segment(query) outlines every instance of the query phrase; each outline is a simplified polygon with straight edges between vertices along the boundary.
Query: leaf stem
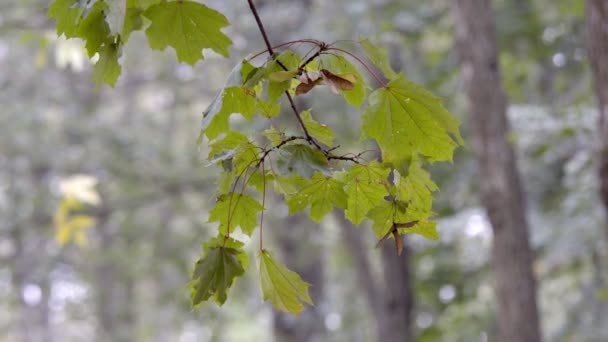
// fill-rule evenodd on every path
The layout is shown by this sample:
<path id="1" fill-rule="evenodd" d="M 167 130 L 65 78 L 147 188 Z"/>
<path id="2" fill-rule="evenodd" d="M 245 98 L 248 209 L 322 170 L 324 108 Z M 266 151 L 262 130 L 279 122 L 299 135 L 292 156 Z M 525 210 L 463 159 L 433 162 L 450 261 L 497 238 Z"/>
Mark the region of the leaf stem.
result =
<path id="1" fill-rule="evenodd" d="M 266 164 L 262 163 L 262 175 L 263 179 L 262 204 L 262 209 L 260 221 L 259 247 L 260 251 L 264 250 L 263 249 L 263 226 L 264 216 L 265 206 L 266 186 L 266 182 L 265 165 Z"/>

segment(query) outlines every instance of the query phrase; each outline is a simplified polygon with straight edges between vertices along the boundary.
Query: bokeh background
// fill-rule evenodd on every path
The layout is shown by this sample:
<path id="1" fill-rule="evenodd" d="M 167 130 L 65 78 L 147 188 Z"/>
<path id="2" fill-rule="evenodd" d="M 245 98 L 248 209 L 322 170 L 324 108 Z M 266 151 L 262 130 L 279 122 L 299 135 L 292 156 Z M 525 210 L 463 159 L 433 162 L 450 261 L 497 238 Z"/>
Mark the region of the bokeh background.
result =
<path id="1" fill-rule="evenodd" d="M 317 225 L 304 215 L 288 217 L 286 208 L 277 198 L 269 197 L 264 244 L 309 282 L 315 304 L 298 317 L 278 313 L 262 301 L 255 264 L 236 284 L 223 308 L 211 303 L 192 310 L 185 285 L 203 242 L 215 234 L 216 225 L 206 223 L 209 209 L 214 205 L 218 169 L 205 164 L 206 146 L 196 144 L 202 114 L 236 61 L 265 47 L 245 1 L 203 1 L 226 14 L 232 25 L 224 31 L 234 40 L 231 61 L 206 52 L 206 59 L 193 67 L 178 63 L 173 50 L 151 51 L 141 30 L 133 34 L 122 55 L 123 73 L 114 89 L 104 86 L 96 92 L 91 76 L 91 66 L 81 41 L 58 38 L 46 13 L 50 0 L 5 0 L 0 3 L 0 341 L 270 341 L 372 341 L 392 334 L 382 330 L 382 322 L 396 313 L 384 299 L 393 296 L 395 305 L 412 305 L 409 328 L 418 341 L 493 341 L 497 334 L 491 258 L 492 231 L 479 200 L 479 176 L 470 144 L 458 150 L 453 164 L 432 165 L 433 179 L 441 186 L 434 206 L 441 236 L 439 242 L 408 236 L 406 256 L 396 259 L 393 246 L 377 249 L 370 229 L 350 226 L 338 211 Z M 504 87 L 509 97 L 510 141 L 516 153 L 527 199 L 527 210 L 544 340 L 551 341 L 608 341 L 608 262 L 606 220 L 599 196 L 597 166 L 597 106 L 584 39 L 584 0 L 495 1 L 494 6 Z M 455 46 L 454 23 L 449 0 L 265 0 L 256 2 L 273 44 L 304 37 L 328 41 L 369 37 L 389 49 L 392 65 L 445 100 L 445 106 L 462 121 L 463 137 L 470 139 L 470 124 Z M 328 92 L 314 90 L 299 105 L 315 107 L 319 120 L 333 127 L 345 148 L 357 148 L 359 133 L 359 112 Z M 95 203 L 94 226 L 58 227 L 56 215 L 66 191 L 76 192 Z M 265 123 L 256 121 L 252 128 L 262 129 Z M 406 264 L 408 273 L 395 271 Z"/>

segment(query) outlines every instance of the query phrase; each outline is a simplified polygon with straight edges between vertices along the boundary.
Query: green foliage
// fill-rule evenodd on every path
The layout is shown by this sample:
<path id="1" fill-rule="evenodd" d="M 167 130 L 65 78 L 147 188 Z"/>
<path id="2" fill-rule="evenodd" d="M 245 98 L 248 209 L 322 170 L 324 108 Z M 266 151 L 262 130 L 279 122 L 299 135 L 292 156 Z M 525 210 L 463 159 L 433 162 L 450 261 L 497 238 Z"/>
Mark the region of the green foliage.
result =
<path id="1" fill-rule="evenodd" d="M 231 40 L 221 32 L 221 28 L 229 25 L 228 20 L 220 13 L 200 3 L 185 1 L 162 2 L 150 7 L 144 12 L 144 16 L 150 19 L 151 25 L 145 30 L 148 38 L 150 47 L 154 49 L 163 50 L 168 46 L 172 46 L 175 50 L 179 61 L 193 65 L 199 60 L 203 59 L 202 49 L 210 48 L 227 58 L 229 54 L 228 49 L 231 44 Z"/>
<path id="2" fill-rule="evenodd" d="M 297 273 L 291 271 L 284 265 L 277 261 L 265 250 L 261 250 L 259 255 L 260 275 L 262 292 L 264 300 L 269 300 L 276 309 L 298 315 L 304 308 L 303 303 L 313 304 L 308 292 L 309 284 L 303 281 Z"/>
<path id="3" fill-rule="evenodd" d="M 321 124 L 314 119 L 309 111 L 304 111 L 300 113 L 304 124 L 308 130 L 311 136 L 320 142 L 328 146 L 333 146 L 333 142 L 335 138 L 335 134 L 328 126 Z"/>
<path id="4" fill-rule="evenodd" d="M 210 48 L 227 58 L 231 40 L 220 30 L 230 24 L 224 15 L 198 2 L 184 0 L 170 1 L 150 0 L 128 0 L 126 6 L 118 0 L 93 0 L 89 1 L 73 0 L 56 0 L 49 6 L 48 17 L 56 20 L 57 34 L 70 38 L 79 38 L 84 41 L 89 57 L 100 55 L 92 74 L 98 88 L 102 82 L 114 86 L 122 70 L 118 61 L 122 47 L 128 40 L 132 32 L 143 29 L 144 16 L 151 22 L 146 31 L 150 47 L 154 49 L 163 50 L 168 46 L 172 46 L 176 52 L 178 60 L 192 65 L 205 58 L 202 53 L 203 48 Z"/>
<path id="5" fill-rule="evenodd" d="M 347 208 L 344 215 L 351 221 L 356 224 L 361 223 L 369 211 L 380 203 L 382 203 L 385 196 L 389 195 L 387 189 L 388 181 L 387 179 L 390 169 L 375 161 L 367 165 L 356 165 L 352 167 L 345 177 L 346 191 L 348 198 Z"/>
<path id="6" fill-rule="evenodd" d="M 258 226 L 258 217 L 265 209 L 262 204 L 267 190 L 272 189 L 284 198 L 291 215 L 309 208 L 309 216 L 317 223 L 335 208 L 343 210 L 346 218 L 358 225 L 368 218 L 378 239 L 398 238 L 400 234 L 418 234 L 433 240 L 439 238 L 435 222 L 431 221 L 433 192 L 439 189 L 423 166 L 436 161 L 451 161 L 454 148 L 462 143 L 457 122 L 441 104 L 441 100 L 390 67 L 386 50 L 377 47 L 367 40 L 359 41 L 369 59 L 384 75 L 388 84 L 373 72 L 373 67 L 351 52 L 319 41 L 308 39 L 300 41 L 314 46 L 305 56 L 289 49 L 290 43 L 282 44 L 282 51 L 269 51 L 269 58 L 258 65 L 258 57 L 240 61 L 228 76 L 224 86 L 203 114 L 200 141 L 207 137 L 210 150 L 206 160 L 221 167 L 215 207 L 209 211 L 209 222 L 218 222 L 218 236 L 203 245 L 203 256 L 196 263 L 190 284 L 193 306 L 212 298 L 220 305 L 226 301 L 228 291 L 237 277 L 243 275 L 248 264 L 242 243 L 230 237 L 237 227 L 250 237 Z M 190 1 L 129 0 L 125 7 L 113 0 L 93 0 L 87 5 L 78 0 L 54 0 L 49 9 L 49 16 L 57 20 L 57 33 L 84 39 L 89 56 L 99 55 L 93 74 L 95 82 L 114 85 L 121 72 L 119 61 L 121 49 L 133 31 L 145 29 L 150 48 L 162 50 L 169 46 L 175 49 L 178 60 L 192 65 L 203 58 L 202 49 L 209 48 L 226 57 L 232 41 L 220 31 L 229 24 L 222 14 L 199 3 Z M 367 160 L 362 157 L 363 153 L 339 153 L 339 139 L 330 127 L 317 120 L 324 117 L 323 113 L 299 110 L 292 97 L 302 96 L 312 90 L 330 92 L 343 96 L 346 103 L 358 108 L 368 103 L 362 115 L 362 139 L 373 139 L 380 149 Z M 260 272 L 263 297 L 280 310 L 297 314 L 304 309 L 303 303 L 313 304 L 308 292 L 309 285 L 270 256 L 260 242 Z M 229 119 L 232 114 L 239 114 L 249 121 L 266 121 L 271 127 L 248 136 L 232 128 Z M 274 117 L 281 115 L 281 96 L 287 100 L 299 133 L 275 126 Z M 360 70 L 369 73 L 381 86 L 366 97 L 369 87 Z M 254 190 L 262 195 L 261 201 L 250 194 Z"/>
<path id="7" fill-rule="evenodd" d="M 228 235 L 239 225 L 242 231 L 250 236 L 257 225 L 257 215 L 263 208 L 259 202 L 248 195 L 237 193 L 222 194 L 218 199 L 215 207 L 210 211 L 209 222 L 220 221 L 219 230 L 221 234 Z"/>
<path id="8" fill-rule="evenodd" d="M 297 190 L 293 195 L 288 197 L 287 204 L 290 214 L 294 214 L 299 212 L 310 206 L 310 216 L 315 222 L 319 222 L 335 207 L 346 209 L 347 196 L 343 189 L 344 183 L 332 178 L 317 172 L 309 179 L 298 176 L 291 180 Z"/>
<path id="9" fill-rule="evenodd" d="M 246 267 L 248 266 L 248 258 L 242 248 L 242 243 L 232 239 L 220 236 L 211 240 L 203 246 L 203 257 L 196 262 L 191 282 L 190 283 L 192 304 L 197 305 L 213 296 L 214 300 L 221 305 L 226 301 L 229 288 L 231 287 L 236 277 L 242 276 Z"/>
<path id="10" fill-rule="evenodd" d="M 450 115 L 441 105 L 441 100 L 414 83 L 406 79 L 403 75 L 399 75 L 385 87 L 377 90 L 370 95 L 369 104 L 362 117 L 363 121 L 362 129 L 364 138 L 374 138 L 380 146 L 385 161 L 398 165 L 400 160 L 408 159 L 414 153 L 420 153 L 430 161 L 451 161 L 454 148 L 463 142 L 458 130 L 459 122 Z"/>

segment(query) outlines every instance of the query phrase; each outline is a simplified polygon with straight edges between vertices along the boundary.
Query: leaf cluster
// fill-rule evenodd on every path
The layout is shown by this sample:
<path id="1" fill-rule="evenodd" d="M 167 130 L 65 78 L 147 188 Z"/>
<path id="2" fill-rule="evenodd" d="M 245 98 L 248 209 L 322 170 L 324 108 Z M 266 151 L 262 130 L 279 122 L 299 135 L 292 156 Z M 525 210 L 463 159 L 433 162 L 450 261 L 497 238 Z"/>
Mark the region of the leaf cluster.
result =
<path id="1" fill-rule="evenodd" d="M 206 160 L 221 167 L 215 207 L 210 211 L 209 222 L 218 222 L 218 236 L 203 245 L 202 257 L 196 262 L 190 284 L 192 303 L 197 305 L 212 298 L 219 304 L 223 304 L 235 279 L 243 275 L 249 263 L 242 244 L 230 236 L 237 229 L 250 236 L 260 227 L 259 269 L 263 298 L 269 300 L 277 309 L 297 314 L 304 308 L 303 303 L 312 304 L 307 283 L 272 257 L 263 246 L 262 235 L 266 191 L 271 188 L 284 199 L 291 215 L 307 209 L 312 220 L 318 223 L 335 208 L 343 211 L 346 218 L 357 225 L 369 219 L 373 231 L 381 242 L 390 237 L 394 238 L 398 254 L 402 248 L 400 234 L 418 234 L 431 239 L 438 239 L 436 225 L 432 220 L 432 192 L 439 190 L 423 166 L 438 161 L 451 161 L 454 149 L 463 143 L 459 133 L 459 122 L 441 105 L 441 100 L 390 67 L 386 51 L 365 39 L 355 42 L 361 48 L 354 52 L 334 43 L 329 44 L 311 39 L 301 39 L 271 47 L 251 0 L 249 2 L 267 46 L 267 50 L 240 61 L 229 74 L 224 86 L 203 114 L 200 141 L 206 140 L 211 148 Z M 57 20 L 57 32 L 71 38 L 84 39 L 90 57 L 98 55 L 93 74 L 96 84 L 104 82 L 114 85 L 120 73 L 119 56 L 132 31 L 145 29 L 150 48 L 162 50 L 170 46 L 175 50 L 178 60 L 191 64 L 203 59 L 202 49 L 209 48 L 226 57 L 231 40 L 220 31 L 229 23 L 222 14 L 202 4 L 192 1 L 129 0 L 122 8 L 107 0 L 55 0 L 49 9 L 49 16 Z M 342 97 L 346 103 L 362 111 L 361 140 L 373 140 L 379 150 L 340 154 L 339 137 L 320 120 L 322 113 L 297 108 L 293 98 L 324 89 Z M 248 121 L 263 120 L 268 128 L 250 137 L 231 125 L 231 115 L 239 115 Z M 297 131 L 275 125 L 273 118 L 289 114 L 298 127 Z M 290 47 L 295 44 L 309 44 L 312 48 L 305 55 Z M 374 90 L 363 74 L 370 76 L 378 86 Z M 286 101 L 290 107 L 281 110 Z"/>

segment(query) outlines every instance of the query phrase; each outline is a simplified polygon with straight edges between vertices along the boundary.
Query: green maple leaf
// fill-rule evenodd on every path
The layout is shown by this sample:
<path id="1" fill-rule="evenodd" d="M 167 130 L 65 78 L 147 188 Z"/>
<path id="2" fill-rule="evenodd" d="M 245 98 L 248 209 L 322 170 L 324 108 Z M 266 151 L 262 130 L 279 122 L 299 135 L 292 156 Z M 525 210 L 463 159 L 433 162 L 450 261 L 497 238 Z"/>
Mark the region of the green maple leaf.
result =
<path id="1" fill-rule="evenodd" d="M 297 69 L 301 61 L 300 56 L 288 50 L 286 50 L 275 59 L 270 61 L 265 69 L 265 75 L 269 76 L 276 72 L 284 71 L 277 61 L 279 61 L 289 70 Z M 292 83 L 291 79 L 277 82 L 269 79 L 267 91 L 269 101 L 273 103 L 286 91 L 290 89 Z"/>
<path id="2" fill-rule="evenodd" d="M 422 168 L 420 164 L 417 160 L 413 160 L 410 165 L 407 176 L 403 176 L 395 169 L 395 177 L 396 199 L 407 204 L 407 209 L 412 219 L 422 219 L 431 215 L 432 203 L 432 192 L 438 190 L 437 185 L 432 181 L 428 172 Z"/>
<path id="3" fill-rule="evenodd" d="M 363 138 L 374 138 L 382 150 L 384 161 L 397 163 L 401 160 L 408 158 L 415 152 L 422 154 L 431 161 L 451 161 L 454 148 L 459 144 L 463 143 L 459 133 L 459 123 L 441 104 L 441 100 L 419 86 L 400 75 L 386 86 L 375 91 L 369 96 L 369 105 L 363 114 L 362 121 Z"/>
<path id="4" fill-rule="evenodd" d="M 289 210 L 289 214 L 292 215 L 301 211 L 310 205 L 310 216 L 315 222 L 319 222 L 332 210 L 334 206 L 341 208 L 346 208 L 347 198 L 346 194 L 343 189 L 345 184 L 341 182 L 317 172 L 309 179 L 305 179 L 301 177 L 297 177 L 296 189 L 298 189 L 293 195 L 288 198 L 287 203 Z"/>
<path id="5" fill-rule="evenodd" d="M 370 210 L 367 216 L 373 221 L 372 230 L 378 239 L 383 238 L 392 228 L 394 223 L 407 223 L 417 221 L 414 226 L 406 228 L 399 228 L 398 231 L 401 234 L 417 234 L 436 241 L 439 237 L 436 227 L 436 223 L 428 220 L 428 216 L 423 218 L 415 213 L 410 212 L 406 204 L 399 201 L 382 201 L 379 205 Z"/>
<path id="6" fill-rule="evenodd" d="M 347 207 L 345 215 L 352 223 L 359 224 L 363 220 L 368 212 L 384 199 L 385 196 L 389 195 L 387 188 L 387 177 L 391 170 L 375 161 L 367 165 L 356 165 L 351 168 L 346 175 L 346 192 L 348 196 Z"/>
<path id="7" fill-rule="evenodd" d="M 300 114 L 302 120 L 310 135 L 317 140 L 322 143 L 328 146 L 332 146 L 335 138 L 335 133 L 328 126 L 321 124 L 314 119 L 309 111 L 302 111 Z"/>
<path id="8" fill-rule="evenodd" d="M 208 222 L 220 222 L 219 230 L 222 235 L 227 235 L 229 230 L 231 233 L 239 225 L 242 231 L 246 234 L 250 236 L 257 225 L 257 215 L 263 208 L 259 202 L 250 196 L 239 193 L 229 193 L 220 195 L 215 206 L 210 212 Z"/>
<path id="9" fill-rule="evenodd" d="M 256 101 L 256 113 L 268 119 L 275 117 L 280 114 L 280 103 L 272 103 L 258 98 Z"/>
<path id="10" fill-rule="evenodd" d="M 285 137 L 284 133 L 277 130 L 273 127 L 270 127 L 262 132 L 262 136 L 263 135 L 270 141 L 273 146 L 277 146 L 278 145 L 282 142 Z"/>
<path id="11" fill-rule="evenodd" d="M 310 284 L 303 281 L 298 274 L 289 270 L 281 263 L 273 259 L 265 249 L 260 252 L 260 270 L 261 286 L 264 300 L 269 300 L 274 307 L 279 310 L 297 315 L 304 309 L 303 303 L 314 305 L 308 291 Z"/>
<path id="12" fill-rule="evenodd" d="M 110 34 L 110 29 L 106 21 L 104 11 L 106 11 L 108 7 L 104 2 L 96 2 L 95 4 L 84 18 L 79 23 L 77 31 L 77 36 L 85 40 L 85 47 L 88 53 L 89 57 L 93 57 L 96 53 L 100 52 L 102 45 L 107 42 Z"/>
<path id="13" fill-rule="evenodd" d="M 399 228 L 398 231 L 401 234 L 416 234 L 432 240 L 439 240 L 439 234 L 436 227 L 437 223 L 433 221 L 427 220 L 422 220 L 414 226 L 409 228 Z"/>
<path id="14" fill-rule="evenodd" d="M 256 111 L 256 98 L 248 89 L 241 86 L 232 86 L 223 89 L 208 108 L 203 114 L 202 129 L 209 139 L 213 139 L 222 133 L 228 132 L 230 129 L 228 120 L 231 114 L 238 113 L 245 117 L 246 119 L 251 120 Z"/>
<path id="15" fill-rule="evenodd" d="M 233 43 L 220 29 L 230 24 L 224 15 L 202 4 L 191 1 L 181 0 L 159 3 L 150 7 L 144 12 L 144 16 L 150 19 L 151 23 L 146 32 L 150 47 L 154 49 L 163 50 L 168 46 L 172 46 L 175 50 L 179 61 L 193 65 L 199 60 L 205 59 L 201 51 L 205 48 L 210 48 L 225 57 L 229 56 L 229 46 Z"/>
<path id="16" fill-rule="evenodd" d="M 354 76 L 355 80 L 353 88 L 350 90 L 339 90 L 340 92 L 348 103 L 356 107 L 360 107 L 365 99 L 366 92 L 366 88 L 369 88 L 365 80 L 359 72 L 358 69 L 345 58 L 341 56 L 331 54 L 333 55 L 322 55 L 319 64 L 320 67 L 330 70 L 333 74 L 350 74 Z"/>
<path id="17" fill-rule="evenodd" d="M 119 55 L 119 45 L 108 41 L 103 44 L 101 51 L 99 51 L 99 59 L 93 68 L 93 72 L 92 77 L 96 84 L 96 88 L 99 88 L 103 82 L 107 83 L 113 87 L 121 73 L 121 67 L 118 61 Z"/>
<path id="18" fill-rule="evenodd" d="M 203 256 L 195 263 L 195 267 L 192 276 L 192 280 L 188 285 L 191 289 L 191 299 L 193 307 L 197 305 L 213 296 L 215 301 L 221 306 L 226 300 L 228 291 L 236 278 L 243 275 L 248 263 L 248 258 L 242 248 L 242 243 L 229 238 L 225 240 L 222 236 L 221 238 L 215 238 L 211 241 L 203 245 Z"/>
<path id="19" fill-rule="evenodd" d="M 383 48 L 378 47 L 373 44 L 367 39 L 360 40 L 360 42 L 366 53 L 370 61 L 383 72 L 386 78 L 391 79 L 395 79 L 399 76 L 392 68 L 389 61 L 388 54 L 387 50 Z"/>
<path id="20" fill-rule="evenodd" d="M 70 38 L 77 37 L 77 34 L 79 26 L 79 22 L 82 17 L 85 8 L 81 6 L 79 0 L 56 0 L 50 4 L 48 12 L 48 17 L 56 20 L 56 30 L 58 35 L 65 35 L 66 38 Z"/>
<path id="21" fill-rule="evenodd" d="M 210 150 L 207 158 L 209 162 L 214 163 L 226 160 L 234 157 L 237 153 L 240 147 L 249 142 L 249 139 L 244 134 L 234 131 L 230 131 L 221 139 L 217 139 L 209 144 Z"/>
<path id="22" fill-rule="evenodd" d="M 142 18 L 143 10 L 137 7 L 128 7 L 126 11 L 124 19 L 124 24 L 121 33 L 121 40 L 124 44 L 129 38 L 131 33 L 135 31 L 140 30 L 143 26 L 143 22 Z"/>
<path id="23" fill-rule="evenodd" d="M 307 178 L 312 176 L 317 171 L 327 174 L 329 173 L 328 166 L 328 161 L 324 154 L 316 148 L 311 148 L 310 146 L 302 144 L 294 143 L 294 144 L 285 146 L 278 150 L 277 153 L 279 157 L 276 162 L 277 166 L 277 172 L 282 175 L 291 174 L 295 173 Z"/>
<path id="24" fill-rule="evenodd" d="M 378 203 L 378 205 L 371 209 L 367 215 L 373 222 L 372 229 L 375 235 L 378 239 L 382 238 L 391 228 L 394 222 L 410 222 L 407 217 L 405 211 L 405 204 L 398 202 L 383 200 Z"/>

